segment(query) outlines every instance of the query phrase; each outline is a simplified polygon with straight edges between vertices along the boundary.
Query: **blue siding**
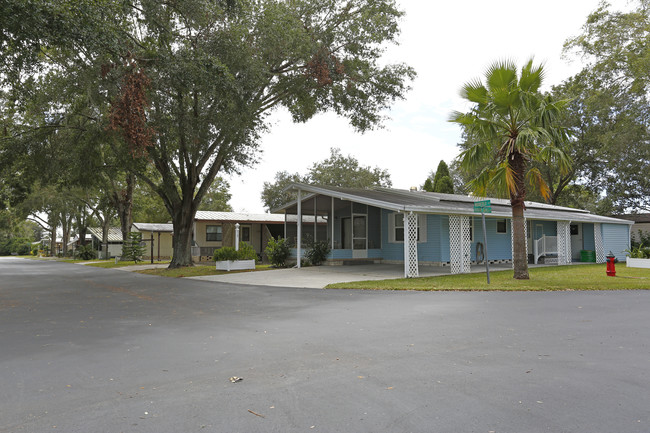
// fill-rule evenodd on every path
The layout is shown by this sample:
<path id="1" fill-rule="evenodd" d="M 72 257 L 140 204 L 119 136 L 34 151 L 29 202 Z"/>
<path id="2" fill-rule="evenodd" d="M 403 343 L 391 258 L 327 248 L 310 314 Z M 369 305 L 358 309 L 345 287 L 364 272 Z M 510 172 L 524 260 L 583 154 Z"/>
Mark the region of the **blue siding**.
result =
<path id="1" fill-rule="evenodd" d="M 583 237 L 583 246 L 584 250 L 595 251 L 594 223 L 582 223 Z"/>
<path id="2" fill-rule="evenodd" d="M 443 260 L 441 253 L 441 246 L 442 238 L 446 235 L 448 244 L 448 234 L 447 230 L 443 231 L 441 229 L 443 219 L 449 220 L 447 216 L 435 215 L 426 215 L 426 242 L 418 242 L 418 260 L 429 262 L 438 262 Z M 382 241 L 381 245 L 383 253 L 382 257 L 387 260 L 399 261 L 403 261 L 404 257 L 404 246 L 403 242 L 389 242 L 389 215 L 392 211 L 382 210 L 382 215 L 381 222 L 382 228 L 381 237 Z M 447 256 L 449 255 L 447 246 Z M 446 261 L 450 260 L 447 257 Z"/>
<path id="3" fill-rule="evenodd" d="M 486 218 L 486 224 L 488 255 L 488 260 L 508 260 L 512 258 L 511 237 L 510 219 L 506 219 L 506 233 L 497 233 L 497 222 L 504 218 Z M 484 243 L 482 224 L 482 217 L 474 217 L 474 234 L 471 248 L 472 260 L 476 260 L 476 247 L 477 243 Z"/>
<path id="4" fill-rule="evenodd" d="M 382 242 L 381 247 L 383 251 L 383 258 L 386 260 L 404 260 L 404 248 L 403 243 L 393 243 L 389 242 L 389 220 L 388 216 L 391 212 L 382 208 L 381 227 L 382 231 L 381 240 Z"/>
<path id="5" fill-rule="evenodd" d="M 449 216 L 443 214 L 440 218 L 440 252 L 441 262 L 450 262 L 450 247 L 449 224 Z"/>
<path id="6" fill-rule="evenodd" d="M 329 253 L 328 258 L 335 259 L 351 259 L 352 257 L 352 250 L 348 249 L 333 249 L 335 250 L 331 250 L 330 255 Z"/>
<path id="7" fill-rule="evenodd" d="M 532 239 L 536 240 L 541 238 L 540 229 L 543 233 L 543 235 L 550 236 L 557 236 L 557 221 L 547 221 L 531 220 Z M 541 230 L 539 227 L 537 226 L 541 226 Z"/>
<path id="8" fill-rule="evenodd" d="M 626 257 L 624 250 L 629 248 L 630 233 L 629 232 L 629 226 L 621 224 L 601 224 L 604 250 L 606 255 L 611 251 L 619 261 L 624 261 Z"/>

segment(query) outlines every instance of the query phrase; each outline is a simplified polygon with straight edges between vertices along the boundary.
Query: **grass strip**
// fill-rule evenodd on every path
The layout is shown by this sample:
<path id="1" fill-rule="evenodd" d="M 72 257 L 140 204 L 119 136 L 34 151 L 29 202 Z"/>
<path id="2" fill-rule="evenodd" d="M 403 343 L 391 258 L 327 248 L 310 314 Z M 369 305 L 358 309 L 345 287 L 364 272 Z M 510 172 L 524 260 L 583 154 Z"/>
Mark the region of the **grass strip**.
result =
<path id="1" fill-rule="evenodd" d="M 646 290 L 650 289 L 650 269 L 628 268 L 623 262 L 616 265 L 616 277 L 606 276 L 606 264 L 557 266 L 529 269 L 530 280 L 514 280 L 512 270 L 491 272 L 491 285 L 487 284 L 485 273 L 449 275 L 430 277 L 408 278 L 373 281 L 364 281 L 330 284 L 325 288 L 332 289 L 402 290 L 433 291 L 536 291 L 563 290 L 615 290 L 638 289 Z"/>

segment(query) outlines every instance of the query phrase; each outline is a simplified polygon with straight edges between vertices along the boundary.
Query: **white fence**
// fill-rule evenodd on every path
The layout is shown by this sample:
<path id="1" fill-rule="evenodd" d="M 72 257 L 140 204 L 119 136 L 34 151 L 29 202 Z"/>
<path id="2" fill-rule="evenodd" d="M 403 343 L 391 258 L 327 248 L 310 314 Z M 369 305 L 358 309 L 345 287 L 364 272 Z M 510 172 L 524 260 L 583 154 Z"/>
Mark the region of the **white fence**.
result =
<path id="1" fill-rule="evenodd" d="M 540 257 L 545 256 L 552 255 L 550 254 L 557 255 L 558 253 L 558 247 L 557 236 L 548 236 L 544 235 L 539 239 L 533 242 L 534 263 L 537 264 Z"/>

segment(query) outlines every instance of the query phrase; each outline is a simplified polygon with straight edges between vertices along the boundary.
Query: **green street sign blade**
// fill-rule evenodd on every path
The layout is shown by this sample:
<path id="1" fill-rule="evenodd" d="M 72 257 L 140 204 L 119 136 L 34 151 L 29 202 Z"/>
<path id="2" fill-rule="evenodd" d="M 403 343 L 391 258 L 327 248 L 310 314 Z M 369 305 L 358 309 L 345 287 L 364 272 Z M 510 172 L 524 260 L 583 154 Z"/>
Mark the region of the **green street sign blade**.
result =
<path id="1" fill-rule="evenodd" d="M 482 200 L 484 201 L 480 201 L 474 202 L 474 212 L 491 213 L 491 204 L 490 200 Z"/>

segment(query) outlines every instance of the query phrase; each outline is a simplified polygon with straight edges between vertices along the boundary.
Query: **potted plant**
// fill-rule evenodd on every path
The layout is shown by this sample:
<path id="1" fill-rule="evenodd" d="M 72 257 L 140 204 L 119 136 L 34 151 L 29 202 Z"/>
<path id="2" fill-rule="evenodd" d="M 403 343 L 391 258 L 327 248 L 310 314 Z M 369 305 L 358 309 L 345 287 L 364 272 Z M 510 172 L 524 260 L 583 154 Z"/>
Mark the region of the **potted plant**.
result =
<path id="1" fill-rule="evenodd" d="M 628 267 L 645 268 L 650 269 L 650 247 L 644 247 L 642 242 L 640 245 L 625 250 L 626 254 L 627 254 L 626 265 Z"/>
<path id="2" fill-rule="evenodd" d="M 257 255 L 253 247 L 242 241 L 238 251 L 233 247 L 225 247 L 215 250 L 214 255 L 214 260 L 216 263 L 216 270 L 223 270 L 227 271 L 236 270 L 242 270 L 255 269 L 255 266 Z"/>

